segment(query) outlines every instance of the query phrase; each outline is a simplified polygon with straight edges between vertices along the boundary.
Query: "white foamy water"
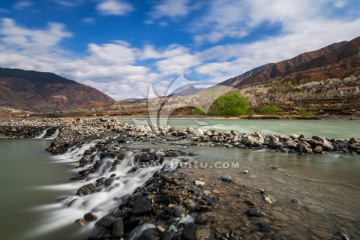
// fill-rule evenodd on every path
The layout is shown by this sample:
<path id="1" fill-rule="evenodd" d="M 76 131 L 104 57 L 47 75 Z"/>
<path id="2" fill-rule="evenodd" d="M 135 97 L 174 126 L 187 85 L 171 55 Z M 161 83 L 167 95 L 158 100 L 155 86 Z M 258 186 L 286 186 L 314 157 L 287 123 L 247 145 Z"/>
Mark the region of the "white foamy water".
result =
<path id="1" fill-rule="evenodd" d="M 41 139 L 45 137 L 47 133 L 47 130 L 49 129 L 44 129 L 46 130 L 42 130 L 44 131 L 39 135 L 34 138 L 36 139 Z"/>
<path id="2" fill-rule="evenodd" d="M 133 171 L 135 165 L 133 153 L 128 152 L 123 160 L 117 165 L 115 170 L 109 171 L 116 158 L 106 158 L 101 161 L 101 164 L 96 171 L 88 175 L 84 180 L 62 184 L 43 186 L 37 188 L 45 191 L 49 190 L 54 191 L 67 191 L 71 193 L 69 196 L 62 198 L 57 204 L 50 204 L 33 208 L 32 211 L 44 211 L 48 213 L 38 228 L 34 229 L 28 236 L 35 237 L 74 224 L 76 220 L 83 219 L 85 214 L 91 212 L 100 219 L 119 206 L 121 197 L 133 193 L 138 187 L 143 186 L 148 179 L 157 171 L 166 166 L 172 168 L 172 164 L 177 162 L 176 159 L 165 161 L 161 164 L 139 168 L 135 171 Z M 99 141 L 93 141 L 78 148 L 72 148 L 62 155 L 53 157 L 53 161 L 61 163 L 75 163 L 80 160 L 84 152 L 95 145 Z M 96 179 L 103 178 L 109 179 L 112 174 L 116 175 L 112 184 L 107 187 L 102 187 L 101 191 L 86 195 L 80 196 L 76 195 L 77 190 L 83 186 L 92 183 L 96 185 Z M 92 166 L 96 161 L 100 159 L 99 155 L 93 155 L 93 162 L 81 168 L 71 169 L 72 172 L 86 169 Z M 89 231 L 94 229 L 94 223 L 87 223 L 85 227 L 79 227 L 79 232 Z"/>
<path id="3" fill-rule="evenodd" d="M 57 138 L 57 137 L 59 133 L 59 129 L 56 129 L 55 133 L 46 139 L 52 140 L 56 138 Z"/>

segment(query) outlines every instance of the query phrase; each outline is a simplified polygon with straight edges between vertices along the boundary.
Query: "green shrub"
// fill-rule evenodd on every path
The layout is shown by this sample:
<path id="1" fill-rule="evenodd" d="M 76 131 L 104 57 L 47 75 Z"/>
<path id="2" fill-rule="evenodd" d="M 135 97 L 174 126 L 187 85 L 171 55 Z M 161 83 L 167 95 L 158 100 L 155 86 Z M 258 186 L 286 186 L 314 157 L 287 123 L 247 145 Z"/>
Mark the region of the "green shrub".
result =
<path id="1" fill-rule="evenodd" d="M 260 109 L 261 113 L 265 115 L 269 115 L 278 113 L 281 109 L 279 107 L 275 106 L 265 106 Z"/>
<path id="2" fill-rule="evenodd" d="M 246 114 L 250 106 L 250 105 L 246 97 L 242 96 L 239 92 L 233 91 L 222 96 L 215 100 L 215 101 L 209 110 L 208 115 L 217 116 L 237 116 Z"/>
<path id="3" fill-rule="evenodd" d="M 311 111 L 305 108 L 301 108 L 300 110 L 299 108 L 299 115 L 303 117 L 313 117 L 314 115 L 315 114 Z"/>
<path id="4" fill-rule="evenodd" d="M 206 115 L 205 111 L 199 108 L 197 108 L 194 110 L 195 114 L 200 115 Z"/>

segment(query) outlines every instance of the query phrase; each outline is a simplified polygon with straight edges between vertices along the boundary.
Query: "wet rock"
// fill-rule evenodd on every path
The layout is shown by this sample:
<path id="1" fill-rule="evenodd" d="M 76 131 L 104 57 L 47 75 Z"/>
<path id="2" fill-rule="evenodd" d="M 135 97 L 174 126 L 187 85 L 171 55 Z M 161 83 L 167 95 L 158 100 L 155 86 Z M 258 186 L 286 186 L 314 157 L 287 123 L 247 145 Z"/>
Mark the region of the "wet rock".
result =
<path id="1" fill-rule="evenodd" d="M 316 153 L 323 153 L 323 149 L 322 146 L 318 145 L 314 148 L 313 152 Z"/>
<path id="2" fill-rule="evenodd" d="M 154 228 L 149 228 L 145 230 L 144 230 L 142 234 L 141 234 L 137 240 L 160 240 L 160 237 L 157 230 Z"/>
<path id="3" fill-rule="evenodd" d="M 264 213 L 261 209 L 255 208 L 249 208 L 246 212 L 247 215 L 251 217 L 262 217 L 266 215 L 265 212 Z"/>
<path id="4" fill-rule="evenodd" d="M 141 215 L 146 214 L 152 211 L 152 205 L 150 200 L 144 197 L 136 200 L 133 204 L 133 214 L 136 215 Z"/>
<path id="5" fill-rule="evenodd" d="M 213 239 L 212 233 L 210 227 L 206 225 L 197 225 L 193 223 L 192 223 L 185 225 L 184 230 L 183 228 L 182 235 L 183 239 L 188 240 L 209 240 Z"/>
<path id="6" fill-rule="evenodd" d="M 231 182 L 232 180 L 232 178 L 230 174 L 225 174 L 221 176 L 221 180 L 225 182 Z"/>
<path id="7" fill-rule="evenodd" d="M 321 239 L 331 239 L 333 235 L 327 232 L 320 230 L 316 229 L 312 229 L 311 231 L 313 235 Z"/>
<path id="8" fill-rule="evenodd" d="M 241 236 L 240 235 L 236 235 L 233 231 L 228 232 L 226 235 L 225 235 L 228 240 L 243 240 Z"/>
<path id="9" fill-rule="evenodd" d="M 349 149 L 358 151 L 359 149 L 360 151 L 360 143 L 354 143 L 349 145 Z"/>
<path id="10" fill-rule="evenodd" d="M 319 136 L 313 136 L 312 139 L 313 139 L 320 142 L 321 143 L 323 148 L 328 151 L 332 151 L 334 148 L 331 142 L 326 139 L 326 138 Z"/>
<path id="11" fill-rule="evenodd" d="M 119 238 L 124 237 L 124 223 L 122 218 L 117 219 L 113 224 L 112 231 L 112 237 L 115 238 Z"/>
<path id="12" fill-rule="evenodd" d="M 288 221 L 289 219 L 290 218 L 281 212 L 273 210 L 272 212 L 271 210 L 271 213 L 275 218 L 280 220 L 283 221 Z"/>
<path id="13" fill-rule="evenodd" d="M 97 220 L 97 216 L 90 212 L 88 214 L 87 212 L 84 216 L 85 221 L 89 222 L 96 221 Z"/>
<path id="14" fill-rule="evenodd" d="M 194 210 L 196 207 L 196 202 L 194 200 L 190 199 L 187 199 L 183 201 L 184 206 L 188 209 L 190 210 Z"/>
<path id="15" fill-rule="evenodd" d="M 76 194 L 80 196 L 85 195 L 91 194 L 92 193 L 96 191 L 96 186 L 93 184 L 91 183 L 83 186 L 79 189 L 78 189 Z"/>
<path id="16" fill-rule="evenodd" d="M 111 177 L 107 179 L 104 181 L 104 183 L 106 186 L 110 186 L 115 180 L 115 178 Z"/>
<path id="17" fill-rule="evenodd" d="M 284 146 L 283 145 L 281 142 L 277 141 L 272 141 L 271 143 L 270 141 L 269 148 L 272 149 L 280 149 Z"/>
<path id="18" fill-rule="evenodd" d="M 317 213 L 319 214 L 324 212 L 326 210 L 323 208 L 318 206 L 312 205 L 307 206 L 305 207 L 309 210 L 308 211 L 313 213 Z"/>
<path id="19" fill-rule="evenodd" d="M 296 145 L 296 149 L 301 153 L 311 153 L 311 151 L 309 147 L 304 143 L 299 143 Z"/>

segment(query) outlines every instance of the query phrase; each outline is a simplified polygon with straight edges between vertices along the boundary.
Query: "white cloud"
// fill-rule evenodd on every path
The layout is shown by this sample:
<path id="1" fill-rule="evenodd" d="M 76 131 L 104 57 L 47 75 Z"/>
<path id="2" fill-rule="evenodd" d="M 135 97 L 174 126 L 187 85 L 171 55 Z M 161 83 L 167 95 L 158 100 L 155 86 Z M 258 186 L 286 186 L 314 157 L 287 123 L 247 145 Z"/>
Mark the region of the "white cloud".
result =
<path id="1" fill-rule="evenodd" d="M 152 19 L 158 19 L 163 17 L 167 17 L 175 19 L 175 18 L 184 17 L 188 15 L 191 9 L 190 4 L 189 6 L 190 0 L 175 0 L 177 1 L 171 0 L 163 0 L 160 4 L 156 5 L 153 10 L 150 14 Z"/>
<path id="2" fill-rule="evenodd" d="M 105 0 L 103 1 L 97 5 L 97 10 L 103 15 L 126 15 L 134 10 L 133 6 L 128 3 L 122 1 L 116 0 Z"/>
<path id="3" fill-rule="evenodd" d="M 82 5 L 84 2 L 84 0 L 53 0 L 55 3 L 63 7 L 70 8 L 76 7 Z"/>
<path id="4" fill-rule="evenodd" d="M 199 53 L 199 57 L 203 60 L 216 60 L 214 62 L 203 64 L 195 69 L 198 74 L 211 76 L 218 81 L 222 81 L 240 74 L 259 66 L 269 63 L 276 62 L 291 58 L 301 53 L 319 49 L 335 42 L 340 42 L 346 40 L 350 40 L 358 36 L 358 26 L 360 26 L 360 18 L 349 21 L 334 20 L 334 21 L 321 20 L 308 22 L 303 22 L 298 24 L 296 31 L 290 33 L 286 33 L 272 37 L 245 44 L 230 44 L 222 46 L 216 46 Z"/>
<path id="5" fill-rule="evenodd" d="M 62 49 L 58 51 L 60 42 L 71 35 L 62 24 L 56 23 L 49 24 L 47 28 L 41 30 L 37 29 L 30 29 L 18 25 L 11 19 L 3 19 L 0 22 L 0 66 L 5 67 L 52 72 L 94 87 L 108 94 L 116 99 L 121 99 L 133 97 L 145 97 L 148 92 L 148 88 L 152 81 L 157 79 L 158 75 L 149 71 L 148 67 L 136 65 L 136 52 L 141 50 L 132 48 L 128 43 L 121 41 L 116 41 L 106 44 L 89 44 L 88 47 L 87 55 L 75 58 Z"/>
<path id="6" fill-rule="evenodd" d="M 47 29 L 43 30 L 35 29 L 28 29 L 17 25 L 13 20 L 8 18 L 5 18 L 1 20 L 0 36 L 2 34 L 1 43 L 9 46 L 14 47 L 20 50 L 25 50 L 33 52 L 41 52 L 49 49 L 57 45 L 60 41 L 64 39 L 72 36 L 72 34 L 66 31 L 64 25 L 59 23 L 49 23 Z"/>
<path id="7" fill-rule="evenodd" d="M 324 18 L 331 10 L 333 3 L 325 0 L 320 0 L 315 2 L 311 0 L 294 1 L 282 0 L 240 0 L 236 1 L 228 0 L 221 0 L 217 1 L 211 1 L 208 7 L 207 13 L 199 20 L 194 21 L 192 30 L 195 34 L 194 40 L 199 43 L 205 41 L 215 43 L 227 38 L 240 39 L 249 34 L 257 27 L 263 24 L 269 24 L 271 25 L 278 24 L 281 32 L 292 31 L 294 27 L 303 21 L 307 22 L 310 20 L 315 21 Z M 334 4 L 338 6 L 344 6 L 344 0 L 335 0 Z"/>
<path id="8" fill-rule="evenodd" d="M 34 6 L 34 2 L 29 0 L 20 0 L 18 1 L 13 5 L 14 9 L 18 10 L 22 10 L 30 8 L 33 6 Z"/>

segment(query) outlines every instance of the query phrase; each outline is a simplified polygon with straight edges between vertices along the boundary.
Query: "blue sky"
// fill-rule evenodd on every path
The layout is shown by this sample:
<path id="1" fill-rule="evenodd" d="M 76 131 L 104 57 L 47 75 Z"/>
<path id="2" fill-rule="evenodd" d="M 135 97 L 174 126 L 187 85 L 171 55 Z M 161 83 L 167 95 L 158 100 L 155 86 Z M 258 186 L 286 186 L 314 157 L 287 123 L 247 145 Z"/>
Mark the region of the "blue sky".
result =
<path id="1" fill-rule="evenodd" d="M 16 1 L 0 0 L 0 67 L 7 67 L 52 72 L 97 88 L 116 99 L 139 98 L 147 96 L 150 84 L 161 95 L 165 93 L 171 83 L 180 74 L 184 74 L 190 80 L 208 84 L 216 83 L 238 75 L 260 65 L 287 59 L 305 51 L 311 51 L 335 42 L 352 39 L 360 35 L 360 5 L 357 0 L 202 0 L 39 0 L 20 0 Z M 177 85 L 183 83 L 178 80 Z"/>

